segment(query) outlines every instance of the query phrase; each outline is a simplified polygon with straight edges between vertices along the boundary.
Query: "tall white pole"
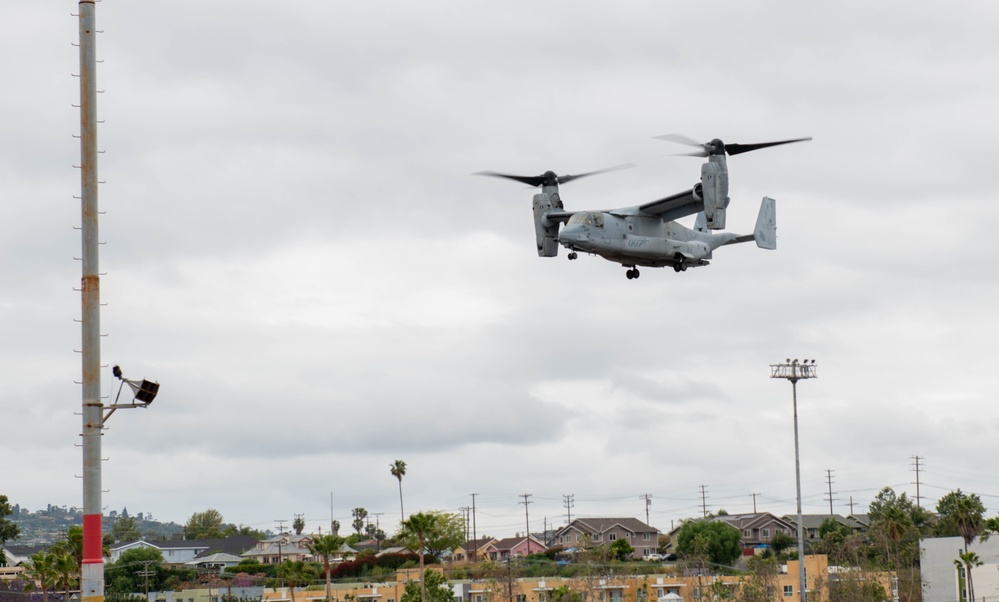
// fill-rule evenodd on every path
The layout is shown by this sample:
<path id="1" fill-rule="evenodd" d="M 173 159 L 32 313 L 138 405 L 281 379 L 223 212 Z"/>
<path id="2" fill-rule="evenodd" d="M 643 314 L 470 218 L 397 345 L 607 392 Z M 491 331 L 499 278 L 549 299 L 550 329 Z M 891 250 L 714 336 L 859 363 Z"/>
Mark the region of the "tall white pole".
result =
<path id="1" fill-rule="evenodd" d="M 781 378 L 790 381 L 792 385 L 795 465 L 797 517 L 797 531 L 799 574 L 799 588 L 800 602 L 806 602 L 807 595 L 806 574 L 804 559 L 805 554 L 801 488 L 799 442 L 796 385 L 798 380 L 818 377 L 814 360 L 808 360 L 788 359 L 784 364 L 771 364 L 771 378 Z"/>
<path id="2" fill-rule="evenodd" d="M 82 602 L 104 602 L 104 570 L 102 550 L 101 455 L 101 430 L 103 419 L 103 404 L 101 399 L 100 298 L 98 218 L 97 117 L 95 0 L 79 0 L 79 13 L 81 152 L 82 275 L 81 286 L 82 308 L 82 356 L 83 538 L 81 589 Z"/>
<path id="3" fill-rule="evenodd" d="M 806 580 L 804 558 L 804 543 L 800 467 L 798 424 L 798 420 L 796 398 L 796 385 L 797 379 L 791 379 L 793 395 L 794 435 L 795 453 L 796 488 L 797 512 L 797 532 L 799 571 L 800 602 L 806 602 Z"/>

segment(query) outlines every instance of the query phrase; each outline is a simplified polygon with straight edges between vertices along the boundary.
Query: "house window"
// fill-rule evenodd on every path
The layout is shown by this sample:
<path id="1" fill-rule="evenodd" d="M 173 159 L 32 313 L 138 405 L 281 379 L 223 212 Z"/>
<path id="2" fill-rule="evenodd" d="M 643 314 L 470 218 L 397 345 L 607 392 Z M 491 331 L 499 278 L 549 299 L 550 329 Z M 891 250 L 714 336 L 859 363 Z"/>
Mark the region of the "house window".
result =
<path id="1" fill-rule="evenodd" d="M 516 597 L 516 602 L 526 602 L 527 598 L 528 597 L 524 594 L 517 594 Z"/>
<path id="2" fill-rule="evenodd" d="M 580 535 L 578 534 L 576 534 L 575 537 L 575 542 L 578 543 L 579 543 L 580 539 Z"/>
<path id="3" fill-rule="evenodd" d="M 783 588 L 783 593 L 784 597 L 792 597 L 793 595 L 793 586 L 791 585 L 785 585 Z"/>
<path id="4" fill-rule="evenodd" d="M 548 592 L 542 591 L 538 593 L 539 602 L 546 602 L 547 598 L 547 593 Z"/>
<path id="5" fill-rule="evenodd" d="M 616 589 L 614 590 L 610 590 L 610 602 L 623 602 L 623 590 Z"/>
<path id="6" fill-rule="evenodd" d="M 650 534 L 646 532 L 642 534 L 643 538 L 643 541 L 649 541 L 650 539 Z"/>
<path id="7" fill-rule="evenodd" d="M 600 541 L 601 537 L 600 534 L 595 534 L 593 537 L 593 541 L 596 542 Z"/>
<path id="8" fill-rule="evenodd" d="M 766 528 L 762 529 L 762 536 L 765 540 L 766 539 L 770 538 L 770 529 Z"/>
<path id="9" fill-rule="evenodd" d="M 485 596 L 482 594 L 475 594 L 472 596 L 473 602 L 485 602 Z"/>
<path id="10" fill-rule="evenodd" d="M 616 534 L 612 533 L 608 536 L 609 541 L 615 541 L 616 539 Z"/>
<path id="11" fill-rule="evenodd" d="M 751 534 L 750 530 L 746 529 L 744 530 L 743 531 L 743 537 L 749 538 L 750 536 L 751 538 Z"/>

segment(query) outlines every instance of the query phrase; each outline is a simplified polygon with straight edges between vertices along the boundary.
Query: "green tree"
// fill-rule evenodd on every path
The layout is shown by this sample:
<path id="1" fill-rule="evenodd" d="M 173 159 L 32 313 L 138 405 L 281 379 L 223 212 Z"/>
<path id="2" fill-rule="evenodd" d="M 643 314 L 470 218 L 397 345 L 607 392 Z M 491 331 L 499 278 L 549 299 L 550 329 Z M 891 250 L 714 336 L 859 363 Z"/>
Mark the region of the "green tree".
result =
<path id="1" fill-rule="evenodd" d="M 137 590 L 134 578 L 136 572 L 141 571 L 151 573 L 143 577 L 143 584 L 148 583 L 149 590 L 158 590 L 165 580 L 166 572 L 163 566 L 163 556 L 158 549 L 143 546 L 130 549 L 123 552 L 117 561 L 106 566 L 105 572 L 107 582 L 111 584 L 109 590 L 115 593 L 131 593 Z"/>
<path id="2" fill-rule="evenodd" d="M 390 465 L 390 473 L 398 480 L 400 503 L 400 509 L 401 521 L 405 521 L 405 517 L 403 509 L 403 498 L 401 484 L 402 478 L 406 473 L 406 464 L 404 461 L 396 459 L 394 463 Z"/>
<path id="3" fill-rule="evenodd" d="M 316 569 L 313 564 L 302 561 L 296 561 L 289 559 L 278 566 L 277 571 L 278 577 L 286 581 L 288 585 L 291 597 L 291 602 L 295 602 L 295 587 L 304 584 L 308 584 L 315 576 Z"/>
<path id="4" fill-rule="evenodd" d="M 940 498 L 937 505 L 937 511 L 940 518 L 939 523 L 940 535 L 959 535 L 963 538 L 965 553 L 970 543 L 983 531 L 985 524 L 985 508 L 977 494 L 966 494 L 958 489 Z"/>
<path id="5" fill-rule="evenodd" d="M 454 590 L 441 571 L 431 570 L 422 577 L 418 586 L 413 580 L 406 583 L 405 590 L 399 602 L 420 602 L 424 600 L 428 602 L 452 602 L 455 598 Z"/>
<path id="6" fill-rule="evenodd" d="M 312 542 L 309 546 L 310 552 L 314 555 L 322 559 L 326 582 L 326 592 L 327 602 L 332 601 L 331 582 L 331 560 L 340 550 L 345 540 L 337 535 L 320 535 L 314 538 Z"/>
<path id="7" fill-rule="evenodd" d="M 428 512 L 436 517 L 435 528 L 429 533 L 424 545 L 428 554 L 438 558 L 445 552 L 452 550 L 465 543 L 465 523 L 463 517 L 459 514 L 436 511 Z"/>
<path id="8" fill-rule="evenodd" d="M 738 529 L 722 521 L 691 520 L 684 523 L 677 536 L 677 548 L 678 554 L 692 556 L 702 553 L 706 554 L 708 560 L 712 563 L 728 566 L 735 562 L 743 553 L 740 545 L 741 533 Z M 702 539 L 701 550 L 695 545 L 698 538 Z"/>
<path id="9" fill-rule="evenodd" d="M 292 526 L 297 536 L 301 534 L 305 527 L 305 522 L 302 516 L 298 515 L 294 520 Z"/>
<path id="10" fill-rule="evenodd" d="M 426 602 L 425 563 L 426 543 L 428 539 L 434 535 L 438 528 L 439 514 L 420 512 L 412 515 L 402 522 L 398 538 L 405 543 L 411 549 L 415 549 L 419 556 L 420 578 L 421 593 L 420 602 Z"/>
<path id="11" fill-rule="evenodd" d="M 634 552 L 634 548 L 626 539 L 617 539 L 610 544 L 610 551 L 617 560 L 624 561 L 628 559 Z"/>
<path id="12" fill-rule="evenodd" d="M 43 550 L 30 556 L 29 564 L 25 568 L 25 576 L 29 579 L 38 584 L 42 591 L 43 602 L 48 602 L 48 592 L 55 587 L 57 583 L 58 575 L 55 563 L 55 556 Z"/>
<path id="13" fill-rule="evenodd" d="M 56 576 L 57 583 L 61 584 L 64 592 L 64 601 L 70 600 L 70 591 L 78 582 L 80 575 L 80 569 L 75 557 L 68 550 L 59 550 L 54 556 L 52 563 Z"/>
<path id="14" fill-rule="evenodd" d="M 141 537 L 141 533 L 137 527 L 135 518 L 122 515 L 114 522 L 111 528 L 110 533 L 114 542 L 117 543 L 137 540 Z"/>
<path id="15" fill-rule="evenodd" d="M 766 558 L 754 555 L 747 560 L 748 575 L 741 579 L 738 587 L 739 599 L 743 602 L 771 602 L 773 598 L 773 592 L 777 577 L 780 573 L 780 566 L 776 557 L 772 556 Z"/>
<path id="16" fill-rule="evenodd" d="M 19 526 L 7 517 L 12 515 L 14 512 L 6 495 L 0 495 L 0 566 L 6 566 L 7 561 L 2 549 L 7 542 L 17 539 L 20 533 Z"/>
<path id="17" fill-rule="evenodd" d="M 967 584 L 968 595 L 967 600 L 972 601 L 976 601 L 974 590 L 972 572 L 972 568 L 982 566 L 983 562 L 975 552 L 968 552 L 966 551 L 959 554 L 959 559 L 954 560 L 955 567 L 959 570 L 965 568 L 965 577 Z"/>
<path id="18" fill-rule="evenodd" d="M 783 531 L 777 531 L 771 538 L 769 544 L 771 552 L 778 557 L 791 547 L 796 547 L 797 541 L 795 537 Z"/>
<path id="19" fill-rule="evenodd" d="M 365 520 L 368 515 L 368 511 L 362 507 L 354 508 L 351 513 L 353 518 L 352 526 L 357 534 L 360 535 L 365 525 Z"/>
<path id="20" fill-rule="evenodd" d="M 210 508 L 202 512 L 194 512 L 185 525 L 185 534 L 188 539 L 219 539 L 223 537 L 223 516 L 219 511 L 213 508 Z"/>

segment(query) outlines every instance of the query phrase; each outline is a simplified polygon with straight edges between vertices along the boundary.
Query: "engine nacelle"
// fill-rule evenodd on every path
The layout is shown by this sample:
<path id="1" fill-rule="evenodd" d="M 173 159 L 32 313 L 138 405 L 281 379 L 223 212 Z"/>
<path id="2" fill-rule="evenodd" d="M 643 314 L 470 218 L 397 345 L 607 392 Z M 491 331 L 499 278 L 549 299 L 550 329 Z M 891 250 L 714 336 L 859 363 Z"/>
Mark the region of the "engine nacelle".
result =
<path id="1" fill-rule="evenodd" d="M 563 205 L 557 193 L 538 193 L 533 198 L 533 207 L 536 235 L 537 248 L 539 257 L 555 257 L 558 253 L 558 238 L 559 222 L 552 223 L 545 219 L 545 214 L 556 209 L 562 209 Z"/>
<path id="2" fill-rule="evenodd" d="M 724 229 L 726 221 L 726 209 L 729 203 L 728 190 L 728 178 L 727 167 L 723 161 L 715 161 L 716 157 L 711 157 L 708 163 L 703 163 L 701 171 L 701 187 L 700 192 L 704 205 L 704 211 L 708 229 Z"/>

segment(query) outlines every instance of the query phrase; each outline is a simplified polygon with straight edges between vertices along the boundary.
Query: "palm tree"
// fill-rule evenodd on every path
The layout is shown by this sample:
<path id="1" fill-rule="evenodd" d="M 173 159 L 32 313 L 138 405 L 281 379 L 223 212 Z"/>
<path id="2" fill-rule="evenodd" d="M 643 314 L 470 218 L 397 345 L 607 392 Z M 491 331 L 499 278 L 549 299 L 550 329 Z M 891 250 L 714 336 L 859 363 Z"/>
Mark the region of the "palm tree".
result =
<path id="1" fill-rule="evenodd" d="M 277 573 L 278 577 L 286 580 L 290 591 L 291 602 L 295 602 L 295 586 L 310 581 L 315 575 L 315 567 L 310 563 L 288 559 L 278 566 Z"/>
<path id="2" fill-rule="evenodd" d="M 399 485 L 400 505 L 401 521 L 405 521 L 405 517 L 403 509 L 403 499 L 401 485 L 402 478 L 406 473 L 406 462 L 397 459 L 390 467 L 391 475 L 397 478 Z"/>
<path id="3" fill-rule="evenodd" d="M 320 535 L 314 538 L 312 543 L 308 546 L 311 553 L 322 558 L 324 565 L 324 569 L 326 581 L 326 592 L 327 602 L 331 602 L 332 598 L 331 593 L 331 558 L 337 554 L 345 541 L 345 539 L 333 534 L 329 535 Z"/>
<path id="4" fill-rule="evenodd" d="M 47 595 L 50 587 L 54 586 L 57 578 L 55 566 L 55 556 L 44 551 L 44 550 L 30 556 L 30 565 L 26 567 L 25 574 L 27 577 L 37 583 L 42 590 L 43 602 L 48 602 Z"/>
<path id="5" fill-rule="evenodd" d="M 79 566 L 74 556 L 68 551 L 63 550 L 53 554 L 53 568 L 55 573 L 56 581 L 62 585 L 65 594 L 64 600 L 68 602 L 70 589 L 77 584 L 79 575 Z"/>
<path id="6" fill-rule="evenodd" d="M 959 559 L 953 561 L 958 569 L 962 568 L 962 564 L 966 569 L 966 579 L 968 586 L 968 601 L 973 602 L 975 599 L 972 574 L 972 568 L 982 566 L 983 562 L 975 552 L 964 552 L 959 554 Z"/>
<path id="7" fill-rule="evenodd" d="M 426 602 L 426 594 L 424 574 L 425 566 L 424 555 L 426 540 L 438 527 L 439 516 L 435 514 L 418 512 L 402 522 L 400 534 L 400 538 L 406 542 L 408 547 L 417 547 L 420 563 L 421 602 Z"/>

